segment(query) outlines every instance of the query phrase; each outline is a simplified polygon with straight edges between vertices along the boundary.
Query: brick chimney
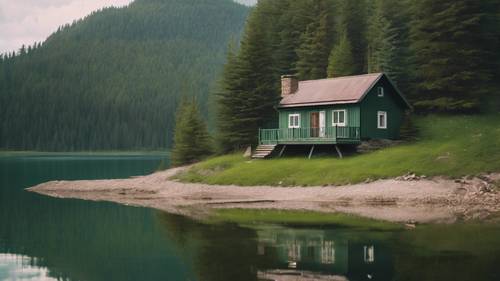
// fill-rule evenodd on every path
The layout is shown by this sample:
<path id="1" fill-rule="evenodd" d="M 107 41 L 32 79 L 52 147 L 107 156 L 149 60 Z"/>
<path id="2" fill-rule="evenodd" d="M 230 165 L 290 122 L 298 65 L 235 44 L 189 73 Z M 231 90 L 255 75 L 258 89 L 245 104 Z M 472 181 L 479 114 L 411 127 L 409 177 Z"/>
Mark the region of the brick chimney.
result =
<path id="1" fill-rule="evenodd" d="M 284 97 L 293 94 L 297 91 L 299 86 L 299 82 L 296 76 L 294 75 L 282 75 L 281 78 L 281 96 Z"/>

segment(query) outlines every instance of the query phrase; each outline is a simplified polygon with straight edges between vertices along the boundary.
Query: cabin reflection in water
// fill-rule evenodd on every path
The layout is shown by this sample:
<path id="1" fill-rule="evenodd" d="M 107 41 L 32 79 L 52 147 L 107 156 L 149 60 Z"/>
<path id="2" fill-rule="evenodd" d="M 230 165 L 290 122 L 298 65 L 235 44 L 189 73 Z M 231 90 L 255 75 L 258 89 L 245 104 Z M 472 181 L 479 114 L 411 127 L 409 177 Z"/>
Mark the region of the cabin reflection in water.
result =
<path id="1" fill-rule="evenodd" d="M 331 230 L 306 230 L 285 228 L 281 229 L 258 230 L 258 247 L 257 252 L 263 262 L 258 274 L 259 280 L 292 280 L 296 281 L 309 280 L 391 280 L 393 275 L 392 263 L 388 249 L 378 241 L 363 240 L 363 238 L 350 239 L 350 234 Z"/>

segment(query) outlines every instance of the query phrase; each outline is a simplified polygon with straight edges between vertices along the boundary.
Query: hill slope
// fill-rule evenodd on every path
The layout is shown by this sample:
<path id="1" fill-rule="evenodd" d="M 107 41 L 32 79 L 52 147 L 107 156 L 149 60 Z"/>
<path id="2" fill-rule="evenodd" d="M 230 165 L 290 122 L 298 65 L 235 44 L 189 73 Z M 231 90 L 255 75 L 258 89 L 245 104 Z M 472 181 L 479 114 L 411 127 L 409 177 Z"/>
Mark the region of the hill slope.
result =
<path id="1" fill-rule="evenodd" d="M 249 8 L 229 0 L 137 0 L 125 8 L 108 8 L 95 12 L 83 19 L 61 28 L 41 44 L 21 50 L 18 55 L 0 58 L 0 149 L 31 150 L 93 150 L 126 149 L 156 149 L 170 146 L 174 119 L 173 114 L 182 95 L 194 95 L 202 105 L 206 105 L 210 88 L 224 62 L 227 42 L 233 37 L 239 37 L 245 21 Z"/>

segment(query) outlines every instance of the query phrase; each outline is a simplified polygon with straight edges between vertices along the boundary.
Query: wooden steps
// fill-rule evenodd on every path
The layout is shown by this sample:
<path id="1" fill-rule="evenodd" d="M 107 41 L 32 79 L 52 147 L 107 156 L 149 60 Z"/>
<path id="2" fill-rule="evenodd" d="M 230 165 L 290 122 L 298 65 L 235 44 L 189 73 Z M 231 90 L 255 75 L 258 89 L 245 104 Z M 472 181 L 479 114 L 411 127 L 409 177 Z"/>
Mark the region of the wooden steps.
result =
<path id="1" fill-rule="evenodd" d="M 253 159 L 264 159 L 270 156 L 275 149 L 277 145 L 259 145 L 256 149 L 252 156 Z"/>

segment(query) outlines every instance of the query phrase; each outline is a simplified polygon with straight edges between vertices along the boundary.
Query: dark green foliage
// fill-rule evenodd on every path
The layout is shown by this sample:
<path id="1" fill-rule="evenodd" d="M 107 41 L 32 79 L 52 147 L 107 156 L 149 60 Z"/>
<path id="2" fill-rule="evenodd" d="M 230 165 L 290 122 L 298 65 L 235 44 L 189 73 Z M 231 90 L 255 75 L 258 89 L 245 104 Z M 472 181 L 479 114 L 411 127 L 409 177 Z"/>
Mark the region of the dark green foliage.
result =
<path id="1" fill-rule="evenodd" d="M 354 55 L 354 74 L 359 74 L 366 73 L 366 65 L 367 43 L 366 35 L 367 21 L 367 14 L 373 11 L 369 11 L 366 0 L 339 0 L 338 11 L 338 21 L 339 19 L 338 28 L 340 34 L 345 33 L 349 40 L 352 47 L 352 51 Z"/>
<path id="2" fill-rule="evenodd" d="M 334 77 L 347 76 L 355 74 L 355 65 L 353 56 L 352 47 L 348 38 L 345 34 L 340 40 L 338 44 L 332 49 L 329 59 L 328 72 L 328 77 Z"/>
<path id="3" fill-rule="evenodd" d="M 311 11 L 310 18 L 305 31 L 301 37 L 301 43 L 297 50 L 296 49 L 298 59 L 296 67 L 297 72 L 301 80 L 311 80 L 324 78 L 327 76 L 328 58 L 330 53 L 333 36 L 333 22 L 331 12 L 331 5 L 330 1 L 324 0 L 319 0 L 315 1 L 309 1 L 311 5 L 307 8 Z"/>
<path id="4" fill-rule="evenodd" d="M 203 116 L 207 115 L 207 102 L 210 88 L 225 60 L 225 48 L 230 37 L 239 37 L 249 8 L 226 0 L 136 0 L 126 8 L 108 8 L 94 13 L 84 19 L 60 28 L 41 45 L 22 48 L 17 55 L 7 54 L 0 62 L 0 149 L 31 150 L 82 150 L 163 149 L 171 146 L 174 123 L 174 114 L 182 91 L 194 97 L 204 106 L 200 108 Z"/>
<path id="5" fill-rule="evenodd" d="M 445 97 L 442 97 L 430 100 L 425 100 L 417 101 L 413 104 L 417 112 L 427 112 L 442 113 L 446 112 L 461 113 L 477 113 L 479 109 L 479 103 L 475 100 L 457 99 Z"/>
<path id="6" fill-rule="evenodd" d="M 408 58 L 409 54 L 409 23 L 408 21 L 409 15 L 404 1 L 396 0 L 376 0 L 373 5 L 373 11 L 370 18 L 368 32 L 368 60 L 367 64 L 369 73 L 382 72 L 386 73 L 403 92 L 408 92 L 408 84 L 410 77 L 410 70 Z"/>
<path id="7" fill-rule="evenodd" d="M 385 72 L 404 94 L 414 103 L 417 110 L 428 112 L 476 112 L 481 104 L 494 104 L 493 100 L 500 100 L 495 87 L 500 89 L 500 82 L 494 82 L 493 73 L 500 75 L 500 53 L 491 50 L 500 48 L 499 5 L 495 0 L 474 1 L 470 0 L 419 1 L 415 0 L 305 0 L 301 1 L 285 0 L 261 0 L 253 9 L 240 50 L 230 54 L 218 89 L 218 142 L 220 151 L 227 152 L 256 142 L 258 127 L 277 127 L 271 122 L 275 116 L 272 106 L 278 104 L 278 85 L 280 74 L 298 74 L 301 80 L 361 74 L 368 72 Z"/>
<path id="8" fill-rule="evenodd" d="M 174 132 L 174 145 L 171 154 L 172 165 L 177 166 L 194 163 L 206 157 L 212 153 L 212 142 L 207 130 L 207 126 L 200 114 L 197 103 L 194 99 L 189 102 L 184 100 L 178 108 L 176 115 L 176 124 Z"/>
<path id="9" fill-rule="evenodd" d="M 406 113 L 403 120 L 402 124 L 400 128 L 400 134 L 399 134 L 401 139 L 407 141 L 412 141 L 416 139 L 417 139 L 418 133 L 418 129 L 415 125 L 413 121 L 413 117 L 410 113 Z"/>
<path id="10" fill-rule="evenodd" d="M 220 89 L 217 95 L 218 99 L 218 113 L 217 120 L 219 149 L 222 153 L 257 143 L 257 134 L 258 128 L 263 126 L 268 122 L 274 119 L 275 115 L 273 108 L 278 99 L 279 75 L 274 71 L 272 63 L 273 59 L 266 28 L 260 14 L 254 12 L 250 17 L 241 44 L 240 52 L 236 55 L 229 51 L 228 59 L 220 85 Z"/>
<path id="11" fill-rule="evenodd" d="M 418 95 L 413 98 L 420 100 L 419 107 L 424 110 L 455 112 L 474 111 L 478 108 L 481 97 L 487 95 L 492 89 L 492 70 L 488 62 L 493 56 L 488 50 L 488 44 L 489 34 L 485 33 L 482 27 L 487 12 L 483 8 L 480 0 L 445 0 L 441 1 L 423 0 L 414 0 L 412 4 L 414 20 L 412 27 L 412 47 L 415 57 L 417 82 L 415 86 Z"/>

